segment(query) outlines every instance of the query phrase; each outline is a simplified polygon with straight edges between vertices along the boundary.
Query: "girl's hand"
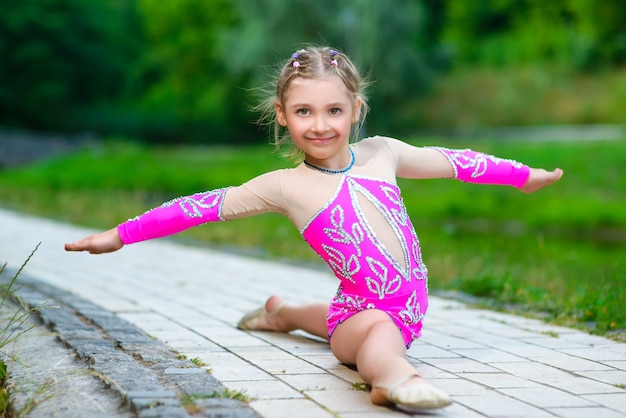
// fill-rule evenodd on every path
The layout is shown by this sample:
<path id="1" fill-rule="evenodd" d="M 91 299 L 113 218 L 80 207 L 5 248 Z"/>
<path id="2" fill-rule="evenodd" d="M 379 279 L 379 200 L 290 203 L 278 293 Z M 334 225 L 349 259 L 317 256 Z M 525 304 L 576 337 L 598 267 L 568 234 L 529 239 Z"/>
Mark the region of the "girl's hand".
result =
<path id="1" fill-rule="evenodd" d="M 536 191 L 557 181 L 562 177 L 563 171 L 559 168 L 552 171 L 547 171 L 543 169 L 530 168 L 530 173 L 528 179 L 525 184 L 520 190 L 526 193 L 531 193 Z"/>
<path id="2" fill-rule="evenodd" d="M 113 229 L 87 237 L 79 241 L 72 243 L 65 243 L 65 251 L 87 251 L 92 254 L 99 254 L 117 251 L 123 247 L 124 245 L 119 236 L 117 228 L 113 228 Z"/>

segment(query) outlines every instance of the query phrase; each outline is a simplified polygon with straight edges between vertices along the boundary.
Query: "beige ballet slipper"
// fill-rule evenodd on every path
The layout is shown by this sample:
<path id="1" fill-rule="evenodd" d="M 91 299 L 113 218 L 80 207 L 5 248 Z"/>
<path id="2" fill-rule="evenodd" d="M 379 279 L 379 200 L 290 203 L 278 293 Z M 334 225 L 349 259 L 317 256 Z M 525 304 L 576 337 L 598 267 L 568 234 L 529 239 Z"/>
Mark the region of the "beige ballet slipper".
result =
<path id="1" fill-rule="evenodd" d="M 269 329 L 259 328 L 259 324 L 260 325 L 264 323 L 267 324 L 267 319 L 271 317 L 276 315 L 285 304 L 282 300 L 271 312 L 268 312 L 265 307 L 265 304 L 261 307 L 247 314 L 238 322 L 237 327 L 242 330 L 267 330 Z"/>
<path id="2" fill-rule="evenodd" d="M 403 378 L 391 385 L 375 385 L 372 390 L 372 399 L 374 403 L 381 404 L 393 404 L 399 409 L 409 412 L 417 412 L 442 408 L 448 406 L 453 402 L 450 396 L 428 383 L 420 383 L 413 385 L 401 386 L 419 375 L 413 374 Z M 375 391 L 385 391 L 382 393 L 375 393 Z"/>

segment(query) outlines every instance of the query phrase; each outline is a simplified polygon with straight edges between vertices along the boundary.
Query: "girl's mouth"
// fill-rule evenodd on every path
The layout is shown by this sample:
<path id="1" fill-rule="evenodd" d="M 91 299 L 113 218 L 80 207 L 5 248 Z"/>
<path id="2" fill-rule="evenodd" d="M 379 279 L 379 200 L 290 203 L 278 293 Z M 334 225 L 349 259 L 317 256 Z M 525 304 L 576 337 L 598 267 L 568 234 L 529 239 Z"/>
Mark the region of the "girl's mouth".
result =
<path id="1" fill-rule="evenodd" d="M 308 137 L 309 141 L 319 144 L 321 144 L 326 143 L 332 140 L 335 137 L 314 137 L 313 138 L 309 138 Z"/>

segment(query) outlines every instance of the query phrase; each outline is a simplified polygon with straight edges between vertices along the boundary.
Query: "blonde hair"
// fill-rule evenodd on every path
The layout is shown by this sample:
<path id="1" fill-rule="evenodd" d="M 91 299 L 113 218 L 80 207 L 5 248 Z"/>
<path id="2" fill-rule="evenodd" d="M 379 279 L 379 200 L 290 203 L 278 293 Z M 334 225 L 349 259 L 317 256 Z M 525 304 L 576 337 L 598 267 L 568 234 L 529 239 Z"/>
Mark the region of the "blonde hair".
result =
<path id="1" fill-rule="evenodd" d="M 269 126 L 273 132 L 272 143 L 278 151 L 283 151 L 286 156 L 297 161 L 303 158 L 303 152 L 294 145 L 287 128 L 278 123 L 275 106 L 276 101 L 284 105 L 284 99 L 292 81 L 296 78 L 314 79 L 334 75 L 339 76 L 347 90 L 354 108 L 359 98 L 362 102 L 359 120 L 353 124 L 350 136 L 350 141 L 355 141 L 358 137 L 368 110 L 365 93 L 365 89 L 368 83 L 361 76 L 347 55 L 327 47 L 316 47 L 310 46 L 296 52 L 282 65 L 274 79 L 273 88 L 265 94 L 266 98 L 254 109 L 260 112 L 259 124 Z"/>

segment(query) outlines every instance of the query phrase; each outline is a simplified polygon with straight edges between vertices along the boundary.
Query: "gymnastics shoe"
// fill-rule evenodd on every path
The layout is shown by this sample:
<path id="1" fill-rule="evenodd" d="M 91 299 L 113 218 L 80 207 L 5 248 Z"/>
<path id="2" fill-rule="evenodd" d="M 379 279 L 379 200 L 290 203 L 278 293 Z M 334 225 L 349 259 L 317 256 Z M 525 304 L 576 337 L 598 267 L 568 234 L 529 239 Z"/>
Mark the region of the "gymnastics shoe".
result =
<path id="1" fill-rule="evenodd" d="M 372 390 L 380 390 L 385 391 L 386 403 L 392 403 L 399 409 L 409 412 L 421 412 L 445 407 L 449 405 L 453 402 L 450 396 L 428 383 L 420 383 L 415 385 L 405 386 L 401 386 L 415 377 L 420 377 L 416 373 L 404 378 L 389 386 L 383 385 L 375 385 Z"/>
<path id="2" fill-rule="evenodd" d="M 285 304 L 286 303 L 281 300 L 275 308 L 270 312 L 266 311 L 265 305 L 247 314 L 238 322 L 237 327 L 238 329 L 251 331 L 258 330 L 272 330 L 263 326 L 267 324 L 267 319 L 271 317 L 276 315 Z"/>

